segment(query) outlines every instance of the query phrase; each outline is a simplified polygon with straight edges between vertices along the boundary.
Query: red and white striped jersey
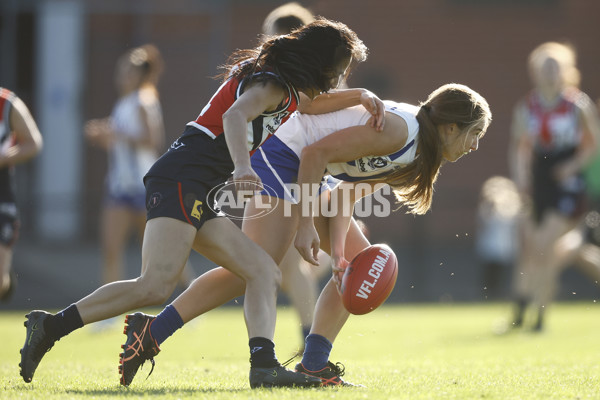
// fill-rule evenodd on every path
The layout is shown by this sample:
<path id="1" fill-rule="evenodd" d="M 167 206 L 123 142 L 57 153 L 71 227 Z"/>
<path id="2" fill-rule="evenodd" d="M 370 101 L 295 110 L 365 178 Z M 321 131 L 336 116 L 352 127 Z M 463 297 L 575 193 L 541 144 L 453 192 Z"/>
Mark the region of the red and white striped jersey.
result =
<path id="1" fill-rule="evenodd" d="M 188 123 L 187 126 L 193 126 L 202 131 L 211 137 L 215 138 L 223 133 L 223 127 L 222 116 L 232 105 L 243 92 L 245 85 L 258 75 L 265 74 L 269 74 L 281 83 L 281 79 L 275 74 L 271 72 L 260 71 L 241 80 L 235 77 L 230 78 L 222 84 L 195 120 Z M 269 112 L 264 112 L 258 117 L 247 124 L 247 139 L 249 152 L 252 152 L 274 133 L 281 124 L 286 121 L 289 117 L 297 108 L 299 102 L 298 91 L 292 86 L 286 83 L 287 96 L 276 110 Z"/>
<path id="2" fill-rule="evenodd" d="M 563 92 L 557 103 L 551 107 L 546 107 L 542 105 L 538 94 L 535 92 L 530 93 L 526 99 L 526 103 L 528 114 L 527 126 L 530 137 L 538 150 L 545 152 L 555 152 L 576 147 L 580 144 L 581 138 L 581 129 L 579 121 L 577 102 L 585 100 L 586 95 L 576 89 L 570 89 Z"/>

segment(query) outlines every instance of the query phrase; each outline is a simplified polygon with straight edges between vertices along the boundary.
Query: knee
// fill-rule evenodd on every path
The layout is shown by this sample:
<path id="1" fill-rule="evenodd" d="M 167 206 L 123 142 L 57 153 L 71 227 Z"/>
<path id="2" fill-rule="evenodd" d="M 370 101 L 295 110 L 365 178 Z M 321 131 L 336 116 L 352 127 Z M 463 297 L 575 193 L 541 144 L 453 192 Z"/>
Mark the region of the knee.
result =
<path id="1" fill-rule="evenodd" d="M 163 304 L 168 300 L 174 289 L 175 285 L 170 282 L 164 281 L 148 275 L 144 275 L 137 280 L 139 293 L 143 304 L 146 306 L 151 306 Z"/>
<path id="2" fill-rule="evenodd" d="M 265 254 L 266 255 L 258 257 L 255 261 L 254 268 L 252 268 L 248 271 L 247 282 L 254 281 L 258 281 L 270 286 L 274 286 L 278 289 L 282 282 L 282 275 L 281 271 L 275 263 L 272 258 Z"/>

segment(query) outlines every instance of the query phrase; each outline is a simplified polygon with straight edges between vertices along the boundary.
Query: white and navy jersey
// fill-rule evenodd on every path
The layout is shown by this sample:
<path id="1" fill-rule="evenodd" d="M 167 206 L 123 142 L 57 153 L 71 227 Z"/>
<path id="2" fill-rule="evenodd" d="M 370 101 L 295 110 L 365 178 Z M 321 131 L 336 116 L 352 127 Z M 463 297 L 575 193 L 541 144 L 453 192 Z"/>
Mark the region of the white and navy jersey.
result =
<path id="1" fill-rule="evenodd" d="M 161 105 L 153 92 L 148 89 L 140 89 L 118 100 L 111 114 L 111 125 L 116 137 L 115 143 L 109 151 L 109 158 L 107 180 L 107 184 L 110 195 L 118 197 L 144 193 L 143 177 L 159 156 L 154 149 L 136 146 L 130 144 L 129 139 L 137 139 L 145 135 L 145 125 L 139 110 L 144 109 L 148 119 L 148 123 L 152 126 L 163 126 Z"/>
<path id="2" fill-rule="evenodd" d="M 286 97 L 277 109 L 269 112 L 265 111 L 247 125 L 247 140 L 249 152 L 253 152 L 258 147 L 280 127 L 298 107 L 299 97 L 297 90 L 292 86 L 282 81 L 276 74 L 266 71 L 260 71 L 241 80 L 233 76 L 222 84 L 195 120 L 186 124 L 198 129 L 214 139 L 224 133 L 222 116 L 242 94 L 247 84 L 261 75 L 268 75 L 283 84 L 287 91 Z"/>
<path id="3" fill-rule="evenodd" d="M 386 112 L 394 113 L 404 119 L 408 128 L 408 137 L 404 147 L 384 156 L 366 156 L 352 161 L 328 164 L 326 173 L 345 181 L 356 181 L 379 178 L 398 168 L 402 168 L 414 160 L 418 143 L 418 137 L 419 125 L 416 119 L 419 107 L 412 105 L 390 101 L 384 101 Z M 277 131 L 276 136 L 299 157 L 303 148 L 312 144 L 332 133 L 351 126 L 365 125 L 372 115 L 361 106 L 353 107 L 326 114 L 310 115 L 303 114 L 297 117 L 293 117 Z"/>

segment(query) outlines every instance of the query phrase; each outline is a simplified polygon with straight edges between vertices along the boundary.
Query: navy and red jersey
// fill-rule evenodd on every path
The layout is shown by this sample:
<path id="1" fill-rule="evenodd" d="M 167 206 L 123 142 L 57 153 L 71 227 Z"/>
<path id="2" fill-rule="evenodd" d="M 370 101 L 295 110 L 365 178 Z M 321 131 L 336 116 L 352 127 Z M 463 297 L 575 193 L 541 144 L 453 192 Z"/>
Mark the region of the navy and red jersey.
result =
<path id="1" fill-rule="evenodd" d="M 578 147 L 581 141 L 581 128 L 579 122 L 578 108 L 576 104 L 585 95 L 577 89 L 569 89 L 562 93 L 557 103 L 551 107 L 542 106 L 538 93 L 534 92 L 529 94 L 526 101 L 529 117 L 527 122 L 528 126 L 528 131 L 535 145 L 536 152 L 547 153 L 552 153 L 561 152 Z"/>
<path id="2" fill-rule="evenodd" d="M 526 104 L 528 112 L 527 127 L 529 136 L 534 144 L 534 150 L 531 168 L 532 178 L 532 194 L 534 218 L 538 223 L 543 219 L 546 212 L 552 210 L 568 218 L 578 218 L 585 210 L 585 182 L 580 172 L 563 181 L 557 181 L 555 174 L 555 167 L 575 157 L 583 137 L 579 120 L 580 116 L 578 104 L 587 100 L 587 95 L 574 88 L 564 91 L 554 105 L 549 107 L 542 104 L 538 93 L 532 91 L 526 98 Z"/>
<path id="3" fill-rule="evenodd" d="M 299 101 L 298 92 L 294 87 L 282 81 L 274 72 L 260 71 L 241 80 L 233 76 L 223 83 L 194 121 L 190 122 L 186 125 L 195 127 L 214 139 L 223 134 L 223 125 L 222 116 L 242 94 L 247 84 L 256 78 L 266 78 L 260 75 L 268 74 L 275 80 L 285 86 L 288 94 L 276 110 L 262 113 L 259 117 L 248 123 L 247 134 L 248 148 L 251 153 L 281 126 L 297 108 Z"/>
<path id="4" fill-rule="evenodd" d="M 15 137 L 10 126 L 10 112 L 12 108 L 12 104 L 16 97 L 14 93 L 7 89 L 0 87 L 0 145 L 1 151 L 13 145 L 15 140 Z M 11 166 L 3 168 L 0 168 L 0 202 L 14 202 L 14 178 L 13 180 L 14 168 Z"/>

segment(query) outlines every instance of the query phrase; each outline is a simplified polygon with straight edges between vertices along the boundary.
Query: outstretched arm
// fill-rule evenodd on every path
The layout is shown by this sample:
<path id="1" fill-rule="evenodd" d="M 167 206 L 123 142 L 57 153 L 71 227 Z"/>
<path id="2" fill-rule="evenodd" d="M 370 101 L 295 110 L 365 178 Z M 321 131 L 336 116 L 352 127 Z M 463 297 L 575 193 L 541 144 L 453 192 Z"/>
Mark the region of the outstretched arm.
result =
<path id="1" fill-rule="evenodd" d="M 385 124 L 385 107 L 382 101 L 373 93 L 368 90 L 359 88 L 353 89 L 336 89 L 329 92 L 320 94 L 311 101 L 306 95 L 300 94 L 301 101 L 298 107 L 298 111 L 305 114 L 322 114 L 337 111 L 346 108 L 361 105 L 373 116 L 369 123 L 371 127 L 375 128 L 378 131 L 382 131 Z"/>

